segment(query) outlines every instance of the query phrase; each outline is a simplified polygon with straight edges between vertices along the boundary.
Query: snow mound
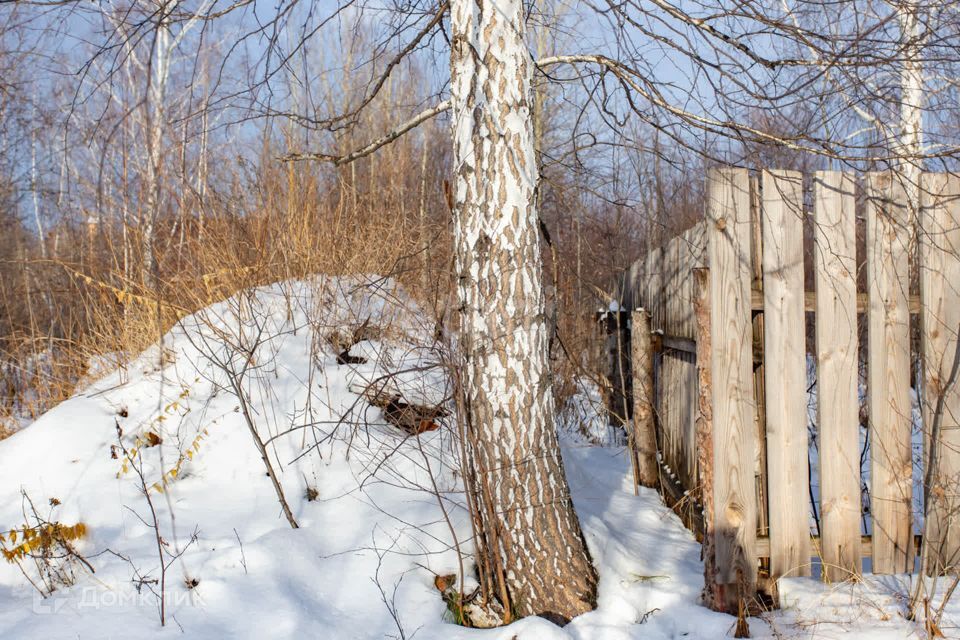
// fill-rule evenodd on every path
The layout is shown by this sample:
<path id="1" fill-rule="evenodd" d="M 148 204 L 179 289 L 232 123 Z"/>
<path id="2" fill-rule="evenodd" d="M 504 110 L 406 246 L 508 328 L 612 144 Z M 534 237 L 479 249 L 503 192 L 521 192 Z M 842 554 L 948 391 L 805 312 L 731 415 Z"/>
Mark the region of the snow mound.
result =
<path id="1" fill-rule="evenodd" d="M 75 545 L 97 572 L 74 566 L 75 585 L 56 584 L 53 596 L 43 600 L 14 563 L 0 562 L 0 633 L 21 637 L 143 635 L 160 630 L 156 598 L 161 571 L 153 522 L 137 469 L 142 470 L 165 549 L 167 626 L 201 637 L 290 637 L 304 635 L 344 638 L 382 637 L 398 631 L 387 606 L 441 621 L 445 607 L 431 586 L 432 573 L 456 572 L 457 554 L 433 488 L 435 482 L 456 530 L 470 530 L 455 494 L 460 489 L 449 465 L 455 460 L 446 428 L 413 439 L 383 421 L 382 413 L 349 388 L 393 374 L 402 394 L 442 398 L 445 384 L 437 366 L 432 324 L 394 281 L 372 278 L 330 278 L 276 284 L 240 294 L 183 319 L 157 346 L 60 405 L 0 444 L 0 524 L 8 551 L 16 547 L 6 532 L 36 524 L 27 496 L 44 521 L 86 525 L 87 535 Z M 336 336 L 351 333 L 365 322 L 370 335 L 358 344 L 369 360 L 364 364 L 338 365 Z M 300 529 L 294 531 L 286 519 L 244 414 L 249 414 Z M 44 586 L 34 563 L 25 557 L 22 565 L 31 579 Z"/>
<path id="2" fill-rule="evenodd" d="M 458 474 L 458 449 L 451 424 L 413 437 L 388 423 L 362 393 L 371 385 L 384 385 L 410 402 L 443 403 L 449 395 L 435 323 L 394 281 L 373 276 L 326 278 L 276 284 L 244 292 L 183 319 L 163 340 L 124 368 L 111 372 L 0 444 L 0 545 L 21 563 L 0 562 L 0 636 L 14 638 L 445 638 L 521 639 L 720 638 L 732 633 L 734 619 L 698 606 L 703 571 L 698 544 L 654 491 L 642 489 L 636 497 L 622 446 L 595 446 L 607 438 L 594 387 L 586 384 L 561 414 L 564 463 L 587 543 L 600 575 L 598 608 L 561 629 L 542 619 L 524 619 L 504 628 L 482 631 L 453 626 L 433 583 L 434 575 L 472 573 L 470 527 Z M 755 638 L 808 636 L 820 609 L 837 605 L 823 589 L 807 581 L 791 589 L 793 610 L 750 623 Z M 915 629 L 887 609 L 862 607 L 857 621 L 841 617 L 816 627 L 818 637 L 879 637 L 905 637 Z M 37 543 L 22 556 L 25 526 L 57 522 L 89 566 L 55 557 L 34 564 Z M 158 580 L 165 575 L 165 628 L 159 625 Z M 283 492 L 295 530 L 281 508 L 277 487 Z"/>

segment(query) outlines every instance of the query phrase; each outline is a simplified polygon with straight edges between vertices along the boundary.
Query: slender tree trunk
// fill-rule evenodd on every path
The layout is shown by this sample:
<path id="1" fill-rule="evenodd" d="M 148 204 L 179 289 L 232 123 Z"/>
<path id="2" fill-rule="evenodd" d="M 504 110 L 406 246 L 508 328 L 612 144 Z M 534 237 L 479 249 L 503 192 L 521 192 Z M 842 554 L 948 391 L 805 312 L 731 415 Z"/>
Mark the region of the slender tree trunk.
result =
<path id="1" fill-rule="evenodd" d="M 419 237 L 421 256 L 421 284 L 422 292 L 426 299 L 430 290 L 430 266 L 431 262 L 430 237 L 427 221 L 426 199 L 427 179 L 427 165 L 429 145 L 429 136 L 424 135 L 422 143 L 421 153 L 419 199 L 418 215 Z"/>
<path id="2" fill-rule="evenodd" d="M 508 615 L 541 615 L 561 623 L 594 607 L 597 580 L 572 503 L 559 452 L 550 375 L 536 196 L 538 178 L 534 148 L 531 83 L 532 61 L 526 46 L 523 6 L 519 0 L 452 0 L 451 90 L 455 167 L 454 228 L 463 353 L 465 359 L 464 386 L 469 452 L 476 478 L 478 509 L 489 544 L 478 550 L 479 561 L 505 568 Z"/>
<path id="3" fill-rule="evenodd" d="M 915 221 L 918 215 L 920 199 L 920 175 L 922 171 L 922 162 L 918 157 L 922 150 L 922 138 L 923 130 L 922 115 L 924 86 L 922 58 L 924 44 L 918 14 L 919 8 L 916 0 L 905 0 L 897 10 L 900 27 L 903 62 L 900 73 L 900 137 L 897 143 L 898 169 L 906 191 L 911 218 Z"/>
<path id="4" fill-rule="evenodd" d="M 46 238 L 45 231 L 42 221 L 39 202 L 39 183 L 36 152 L 36 119 L 34 115 L 31 125 L 31 190 L 35 221 L 41 256 L 43 260 L 47 260 Z"/>
<path id="5" fill-rule="evenodd" d="M 158 221 L 163 190 L 162 180 L 163 168 L 163 145 L 166 127 L 165 103 L 166 97 L 166 87 L 169 75 L 171 34 L 169 24 L 169 14 L 175 9 L 177 0 L 158 0 L 157 9 L 158 13 L 154 46 L 154 52 L 151 62 L 151 74 L 146 105 L 147 117 L 147 144 L 148 152 L 146 208 L 142 231 L 143 252 L 142 283 L 151 288 L 156 284 L 157 264 L 155 240 L 155 227 Z"/>
<path id="6" fill-rule="evenodd" d="M 208 126 L 209 94 L 204 97 L 204 105 L 202 109 L 201 122 L 201 132 L 196 181 L 196 193 L 198 194 L 197 229 L 197 244 L 202 246 L 204 241 L 204 216 L 206 204 L 207 176 L 207 148 Z"/>

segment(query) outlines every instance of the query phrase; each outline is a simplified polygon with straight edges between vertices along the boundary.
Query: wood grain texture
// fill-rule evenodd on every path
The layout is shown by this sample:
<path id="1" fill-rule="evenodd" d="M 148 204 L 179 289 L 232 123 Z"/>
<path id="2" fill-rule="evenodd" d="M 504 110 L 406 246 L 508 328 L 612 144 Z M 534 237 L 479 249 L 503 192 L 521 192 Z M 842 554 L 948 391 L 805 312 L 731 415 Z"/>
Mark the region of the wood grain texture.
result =
<path id="1" fill-rule="evenodd" d="M 686 291 L 687 284 L 689 280 L 690 264 L 690 254 L 686 231 L 677 238 L 676 268 L 677 272 L 675 295 L 676 303 L 674 309 L 675 313 L 674 320 L 680 335 L 690 335 L 688 329 L 688 320 L 692 313 L 692 306 L 691 301 Z"/>
<path id="2" fill-rule="evenodd" d="M 716 577 L 724 609 L 736 614 L 742 598 L 752 598 L 756 589 L 757 559 L 755 548 L 757 513 L 754 474 L 756 447 L 753 414 L 752 366 L 751 349 L 752 331 L 750 301 L 750 208 L 748 175 L 745 170 L 725 168 L 709 172 L 707 213 L 708 221 L 712 344 L 711 349 L 714 452 L 714 515 L 717 573 Z"/>
<path id="3" fill-rule="evenodd" d="M 697 458 L 694 440 L 695 423 L 696 365 L 691 348 L 683 348 L 693 335 L 693 307 L 691 270 L 703 264 L 704 224 L 699 224 L 670 239 L 660 248 L 641 261 L 644 266 L 642 272 L 652 274 L 647 285 L 640 287 L 647 291 L 652 330 L 664 332 L 670 338 L 661 342 L 662 350 L 654 369 L 655 402 L 658 432 L 663 465 L 670 475 L 689 489 L 697 484 Z M 680 350 L 673 348 L 679 339 Z"/>
<path id="4" fill-rule="evenodd" d="M 782 576 L 810 576 L 810 547 L 808 483 L 808 462 L 804 301 L 802 175 L 791 170 L 762 173 L 763 194 L 761 211 L 764 339 L 767 459 L 771 579 L 775 580 Z"/>
<path id="5" fill-rule="evenodd" d="M 909 260 L 911 228 L 903 185 L 889 172 L 873 172 L 865 176 L 868 313 L 868 381 L 871 475 L 870 487 L 874 574 L 912 573 L 914 562 L 912 528 L 912 478 L 909 316 Z"/>
<path id="6" fill-rule="evenodd" d="M 821 551 L 825 580 L 833 583 L 861 574 L 860 527 L 860 485 L 858 403 L 857 389 L 858 355 L 856 302 L 855 202 L 854 197 L 855 184 L 851 176 L 837 172 L 816 172 L 814 179 L 815 249 L 814 260 L 817 310 L 816 327 L 818 412 L 821 497 Z"/>
<path id="7" fill-rule="evenodd" d="M 957 573 L 960 565 L 960 451 L 960 384 L 950 384 L 952 371 L 955 366 L 960 318 L 960 177 L 941 174 L 927 174 L 923 176 L 920 245 L 921 326 L 923 361 L 922 411 L 925 434 L 925 467 L 929 467 L 933 444 L 936 448 L 935 472 L 925 474 L 927 501 L 925 508 L 928 521 L 925 532 L 928 546 L 928 574 Z"/>
<path id="8" fill-rule="evenodd" d="M 707 267 L 707 225 L 705 220 L 695 226 L 690 230 L 691 257 L 690 261 L 691 305 L 694 310 L 691 327 L 690 339 L 695 339 L 698 334 L 699 328 L 698 321 L 696 317 L 696 308 L 699 298 L 699 294 L 697 288 L 696 271 Z"/>
<path id="9" fill-rule="evenodd" d="M 714 462 L 713 405 L 711 364 L 712 360 L 710 278 L 709 269 L 699 268 L 693 271 L 696 358 L 698 382 L 697 386 L 696 441 L 697 446 L 700 499 L 703 509 L 704 534 L 702 551 L 704 566 L 704 600 L 710 608 L 721 609 L 724 605 L 717 581 L 715 542 L 714 491 Z"/>
<path id="10" fill-rule="evenodd" d="M 651 312 L 651 330 L 663 330 L 662 300 L 663 296 L 663 249 L 658 247 L 652 250 L 647 256 L 646 262 L 647 284 L 647 295 L 648 303 L 644 306 Z"/>
<path id="11" fill-rule="evenodd" d="M 680 385 L 680 365 L 674 352 L 663 351 L 662 360 L 665 383 L 663 387 L 664 393 L 669 399 L 666 412 L 662 417 L 669 437 L 664 440 L 667 444 L 664 454 L 674 475 L 681 474 L 680 481 L 683 482 L 682 473 L 684 444 L 680 427 L 680 414 L 682 410 L 682 399 Z M 677 255 L 678 245 L 677 238 L 672 238 L 665 246 L 663 264 L 664 273 L 663 288 L 663 331 L 671 334 L 677 323 L 674 322 L 678 281 L 677 264 Z"/>

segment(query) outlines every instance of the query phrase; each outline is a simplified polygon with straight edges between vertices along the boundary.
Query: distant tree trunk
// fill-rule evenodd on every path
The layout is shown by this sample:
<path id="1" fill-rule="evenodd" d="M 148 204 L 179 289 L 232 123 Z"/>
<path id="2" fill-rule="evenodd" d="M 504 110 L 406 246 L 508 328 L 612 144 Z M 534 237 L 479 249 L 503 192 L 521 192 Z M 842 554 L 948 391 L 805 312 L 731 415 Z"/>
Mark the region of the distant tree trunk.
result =
<path id="1" fill-rule="evenodd" d="M 923 126 L 922 117 L 924 85 L 922 57 L 924 46 L 924 40 L 918 15 L 919 9 L 917 0 L 906 0 L 897 9 L 900 31 L 903 61 L 900 73 L 900 116 L 899 139 L 896 146 L 898 158 L 898 168 L 906 190 L 910 216 L 914 221 L 918 215 L 920 198 L 920 175 L 922 171 L 922 162 L 918 157 L 922 150 Z"/>
<path id="2" fill-rule="evenodd" d="M 470 459 L 482 532 L 477 559 L 503 570 L 498 596 L 508 598 L 506 615 L 541 615 L 561 623 L 594 607 L 597 580 L 572 503 L 559 452 L 550 375 L 536 195 L 538 176 L 534 148 L 531 84 L 532 62 L 526 46 L 523 4 L 518 0 L 452 0 L 451 5 L 452 42 L 451 63 L 451 93 L 454 148 L 454 236 L 465 371 L 463 375 Z"/>
<path id="3" fill-rule="evenodd" d="M 31 124 L 31 191 L 35 222 L 41 257 L 44 261 L 47 259 L 46 238 L 45 231 L 41 217 L 39 201 L 39 182 L 37 164 L 37 155 L 36 151 L 37 141 L 37 131 L 35 109 L 34 107 L 33 114 L 33 118 Z"/>
<path id="4" fill-rule="evenodd" d="M 157 262 L 155 240 L 155 229 L 159 216 L 163 191 L 163 146 L 166 128 L 166 115 L 165 111 L 166 91 L 170 65 L 171 37 L 169 22 L 170 13 L 176 8 L 177 0 L 166 1 L 158 0 L 154 48 L 150 63 L 151 76 L 148 87 L 148 94 L 146 104 L 147 142 L 148 156 L 145 213 L 142 226 L 143 260 L 142 269 L 142 283 L 151 289 L 156 284 Z"/>

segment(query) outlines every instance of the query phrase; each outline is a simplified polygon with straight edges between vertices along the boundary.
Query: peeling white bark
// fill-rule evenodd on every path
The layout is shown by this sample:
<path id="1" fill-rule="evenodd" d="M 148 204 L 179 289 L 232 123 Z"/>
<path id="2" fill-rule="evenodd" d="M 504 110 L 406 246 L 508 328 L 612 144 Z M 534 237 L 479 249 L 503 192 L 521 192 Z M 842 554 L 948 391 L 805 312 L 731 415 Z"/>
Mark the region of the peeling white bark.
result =
<path id="1" fill-rule="evenodd" d="M 906 189 L 908 205 L 913 219 L 918 215 L 920 199 L 920 178 L 922 167 L 919 157 L 922 151 L 923 126 L 922 119 L 924 84 L 922 58 L 924 45 L 918 13 L 919 9 L 916 0 L 905 0 L 897 9 L 901 35 L 903 60 L 900 75 L 901 96 L 900 101 L 900 129 L 897 147 L 898 169 Z"/>
<path id="2" fill-rule="evenodd" d="M 563 621 L 594 607 L 596 578 L 571 501 L 559 454 L 548 360 L 548 334 L 544 306 L 536 197 L 538 177 L 534 148 L 531 83 L 533 63 L 526 46 L 522 3 L 518 0 L 452 0 L 451 5 L 452 42 L 451 63 L 451 99 L 455 161 L 454 228 L 461 322 L 466 369 L 463 373 L 471 443 L 471 460 L 479 485 L 488 488 L 477 497 L 485 528 L 494 532 L 497 548 L 478 551 L 495 557 L 505 567 L 511 608 L 520 615 L 542 615 Z"/>

